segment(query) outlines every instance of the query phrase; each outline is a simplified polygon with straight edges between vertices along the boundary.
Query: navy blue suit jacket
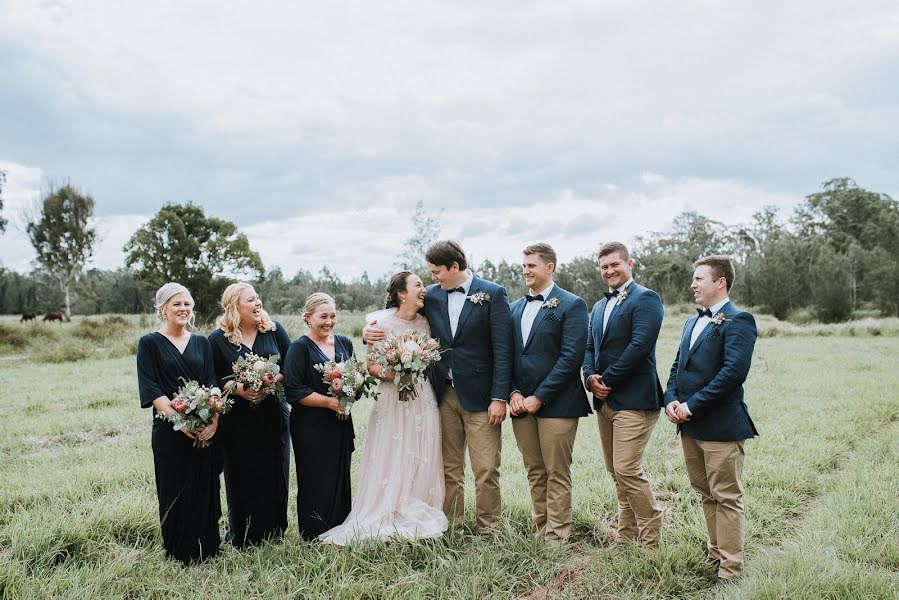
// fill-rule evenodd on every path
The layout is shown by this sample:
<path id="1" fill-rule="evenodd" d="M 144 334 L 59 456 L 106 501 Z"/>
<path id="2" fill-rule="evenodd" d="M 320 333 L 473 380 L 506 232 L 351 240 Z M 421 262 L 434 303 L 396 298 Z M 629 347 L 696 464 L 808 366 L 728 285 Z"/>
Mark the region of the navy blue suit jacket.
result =
<path id="1" fill-rule="evenodd" d="M 651 410 L 662 407 L 663 393 L 656 368 L 655 349 L 662 323 L 664 312 L 661 300 L 655 292 L 633 282 L 626 288 L 627 296 L 620 304 L 616 298 L 611 299 L 617 304 L 612 311 L 607 327 L 603 330 L 603 316 L 608 301 L 605 297 L 594 305 L 591 318 L 586 349 L 582 367 L 582 374 L 584 382 L 593 374 L 602 374 L 603 383 L 613 389 L 607 401 L 612 410 Z M 594 407 L 599 411 L 602 401 L 594 397 Z"/>
<path id="2" fill-rule="evenodd" d="M 425 298 L 424 313 L 430 325 L 431 333 L 441 344 L 442 358 L 435 366 L 431 375 L 431 381 L 438 403 L 442 401 L 445 391 L 448 372 L 452 369 L 454 386 L 461 405 L 467 410 L 473 412 L 486 411 L 493 399 L 507 400 L 511 390 L 512 346 L 511 335 L 511 317 L 508 297 L 504 287 L 474 276 L 469 291 L 469 296 L 482 292 L 490 295 L 491 300 L 478 304 L 467 298 L 463 306 L 455 336 L 451 334 L 448 309 L 448 293 L 437 284 L 428 286 Z"/>
<path id="3" fill-rule="evenodd" d="M 528 300 L 524 296 L 511 305 L 514 351 L 512 386 L 526 396 L 534 395 L 541 400 L 542 406 L 534 416 L 541 417 L 573 418 L 585 416 L 591 412 L 588 401 L 579 377 L 579 371 L 586 346 L 588 319 L 587 306 L 583 299 L 555 285 L 546 300 L 558 299 L 559 304 L 553 308 L 543 307 L 537 312 L 527 340 L 522 340 L 521 319 Z"/>
<path id="4" fill-rule="evenodd" d="M 675 400 L 686 403 L 693 417 L 679 426 L 680 432 L 694 439 L 713 441 L 733 441 L 746 439 L 758 435 L 744 400 L 743 384 L 748 375 L 757 332 L 754 317 L 748 312 L 738 309 L 728 301 L 719 312 L 725 315 L 725 320 L 719 325 L 710 322 L 690 349 L 690 340 L 693 328 L 699 317 L 695 315 L 686 321 L 677 355 L 672 366 L 665 394 L 665 406 Z"/>

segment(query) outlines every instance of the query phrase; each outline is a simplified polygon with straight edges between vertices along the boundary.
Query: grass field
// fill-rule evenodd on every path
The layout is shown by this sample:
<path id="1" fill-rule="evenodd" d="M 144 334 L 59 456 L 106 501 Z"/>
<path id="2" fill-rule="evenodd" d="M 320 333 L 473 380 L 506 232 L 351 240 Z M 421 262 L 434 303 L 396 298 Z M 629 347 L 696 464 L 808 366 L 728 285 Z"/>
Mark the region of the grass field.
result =
<path id="1" fill-rule="evenodd" d="M 896 598 L 899 582 L 899 326 L 895 319 L 834 326 L 794 326 L 760 318 L 760 337 L 747 389 L 747 401 L 762 437 L 748 442 L 745 473 L 747 524 L 747 568 L 740 582 L 715 588 L 715 572 L 703 566 L 705 530 L 697 497 L 689 487 L 674 427 L 661 418 L 646 454 L 647 472 L 666 510 L 662 549 L 651 553 L 632 545 L 611 544 L 616 502 L 611 478 L 604 472 L 595 417 L 582 419 L 575 449 L 573 541 L 561 550 L 549 549 L 528 536 L 529 504 L 525 473 L 508 421 L 504 425 L 502 480 L 505 526 L 489 539 L 473 535 L 472 488 L 469 481 L 467 530 L 433 541 L 338 548 L 302 542 L 296 532 L 294 482 L 290 503 L 291 528 L 284 541 L 241 553 L 227 546 L 219 558 L 187 570 L 165 559 L 161 547 L 150 446 L 150 412 L 139 410 L 132 352 L 137 335 L 152 328 L 149 318 L 108 316 L 62 324 L 20 324 L 6 316 L 0 322 L 0 598 L 279 598 L 283 597 L 400 598 Z M 669 316 L 656 350 L 664 383 L 685 314 Z M 368 407 L 359 406 L 356 433 L 363 438 Z M 360 316 L 345 318 L 346 332 L 359 334 Z M 282 319 L 292 335 L 300 335 L 298 318 Z"/>

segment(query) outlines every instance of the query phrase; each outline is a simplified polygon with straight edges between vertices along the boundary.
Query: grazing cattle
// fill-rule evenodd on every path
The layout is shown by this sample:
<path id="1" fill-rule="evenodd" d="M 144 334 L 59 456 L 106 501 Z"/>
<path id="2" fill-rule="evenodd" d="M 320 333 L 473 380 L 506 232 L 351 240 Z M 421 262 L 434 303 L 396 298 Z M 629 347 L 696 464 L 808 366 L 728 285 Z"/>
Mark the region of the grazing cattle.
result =
<path id="1" fill-rule="evenodd" d="M 20 322 L 31 321 L 37 320 L 36 319 L 36 314 L 32 312 L 25 312 L 27 313 L 23 313 Z"/>
<path id="2" fill-rule="evenodd" d="M 63 322 L 64 318 L 64 313 L 57 311 L 51 311 L 44 316 L 43 321 L 56 321 Z"/>

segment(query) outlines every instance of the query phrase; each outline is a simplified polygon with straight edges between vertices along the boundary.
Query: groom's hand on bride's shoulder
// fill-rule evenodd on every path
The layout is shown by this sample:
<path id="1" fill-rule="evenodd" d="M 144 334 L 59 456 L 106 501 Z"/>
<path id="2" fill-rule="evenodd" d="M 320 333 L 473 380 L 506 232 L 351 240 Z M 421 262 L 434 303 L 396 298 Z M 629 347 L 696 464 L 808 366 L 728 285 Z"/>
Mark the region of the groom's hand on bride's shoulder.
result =
<path id="1" fill-rule="evenodd" d="M 384 330 L 377 326 L 377 320 L 373 320 L 371 323 L 367 324 L 363 330 L 363 341 L 367 343 L 373 344 L 381 341 L 385 338 L 385 334 Z"/>

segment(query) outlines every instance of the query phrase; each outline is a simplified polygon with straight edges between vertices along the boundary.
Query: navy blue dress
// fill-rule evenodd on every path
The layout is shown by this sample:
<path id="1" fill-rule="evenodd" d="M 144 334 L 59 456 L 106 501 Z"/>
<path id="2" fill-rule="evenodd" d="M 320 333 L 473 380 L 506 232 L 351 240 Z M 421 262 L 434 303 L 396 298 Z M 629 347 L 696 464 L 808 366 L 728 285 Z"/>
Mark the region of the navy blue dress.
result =
<path id="1" fill-rule="evenodd" d="M 218 431 L 206 448 L 195 448 L 191 439 L 174 429 L 170 422 L 157 418 L 155 407 L 152 427 L 152 446 L 163 543 L 167 555 L 186 563 L 208 559 L 219 552 L 220 542 L 218 522 L 221 515 L 219 474 L 221 467 Z M 162 333 L 154 332 L 141 337 L 138 344 L 136 362 L 141 408 L 151 408 L 153 400 L 161 396 L 173 398 L 183 383 L 179 378 L 197 381 L 203 385 L 216 386 L 218 382 L 214 372 L 211 346 L 205 337 L 195 334 L 191 335 L 183 354 Z"/>
<path id="2" fill-rule="evenodd" d="M 350 471 L 354 432 L 351 418 L 342 421 L 334 411 L 327 408 L 300 405 L 299 400 L 314 392 L 327 395 L 328 385 L 323 382 L 321 373 L 313 366 L 327 362 L 328 358 L 312 340 L 304 335 L 290 345 L 284 366 L 286 396 L 292 406 L 290 427 L 296 465 L 298 489 L 297 496 L 297 510 L 299 529 L 302 537 L 310 540 L 345 520 L 351 509 Z M 335 335 L 335 360 L 341 362 L 353 356 L 352 340 L 344 336 Z"/>
<path id="3" fill-rule="evenodd" d="M 287 495 L 288 477 L 285 472 L 289 459 L 289 436 L 285 442 L 284 435 L 288 425 L 283 421 L 280 400 L 274 396 L 268 396 L 256 406 L 236 395 L 230 395 L 234 403 L 230 412 L 221 417 L 218 434 L 223 451 L 226 494 L 228 505 L 230 542 L 237 547 L 255 545 L 265 539 L 280 538 L 287 527 Z M 209 336 L 214 358 L 216 375 L 222 388 L 226 382 L 224 378 L 233 374 L 232 365 L 240 357 L 250 352 L 266 358 L 273 355 L 280 355 L 279 364 L 283 364 L 290 342 L 287 332 L 278 322 L 275 331 L 257 333 L 252 348 L 242 345 L 236 346 L 227 339 L 221 329 L 217 329 Z"/>

